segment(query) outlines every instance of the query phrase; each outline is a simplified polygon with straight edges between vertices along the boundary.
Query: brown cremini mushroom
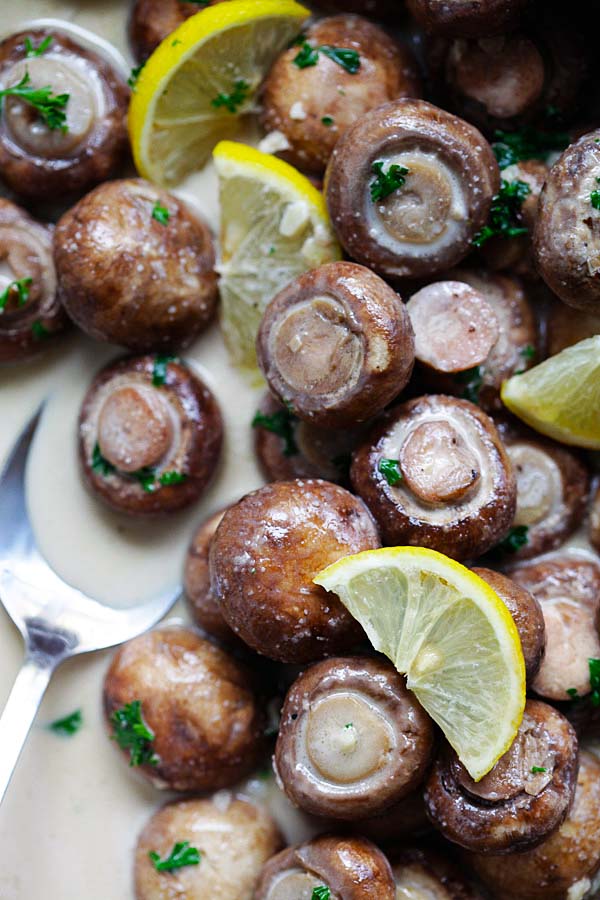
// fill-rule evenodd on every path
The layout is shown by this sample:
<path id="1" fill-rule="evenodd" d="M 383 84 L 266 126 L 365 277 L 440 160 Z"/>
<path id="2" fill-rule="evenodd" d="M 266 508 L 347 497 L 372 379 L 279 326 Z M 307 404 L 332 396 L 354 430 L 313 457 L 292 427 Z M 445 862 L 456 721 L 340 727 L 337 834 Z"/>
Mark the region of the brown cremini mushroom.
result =
<path id="1" fill-rule="evenodd" d="M 96 375 L 83 401 L 79 421 L 79 454 L 86 480 L 93 492 L 114 509 L 133 515 L 151 515 L 174 512 L 197 501 L 214 475 L 222 447 L 222 420 L 217 402 L 210 390 L 181 360 L 167 356 L 125 357 L 108 365 Z"/>
<path id="2" fill-rule="evenodd" d="M 432 721 L 405 686 L 404 680 L 389 662 L 377 659 L 349 657 L 321 661 L 303 672 L 288 691 L 282 712 L 275 754 L 276 773 L 288 797 L 299 808 L 314 815 L 353 820 L 380 812 L 408 795 L 423 779 L 432 755 L 434 734 Z"/>
<path id="3" fill-rule="evenodd" d="M 55 337 L 62 333 L 67 325 L 67 318 L 58 301 L 56 273 L 52 255 L 52 235 L 51 230 L 32 219 L 25 211 L 9 201 L 0 198 L 0 263 L 4 264 L 0 279 L 0 365 L 24 361 L 53 345 Z"/>
<path id="4" fill-rule="evenodd" d="M 230 786 L 253 770 L 265 749 L 264 737 L 265 715 L 253 688 L 250 672 L 235 659 L 188 628 L 164 626 L 125 643 L 114 656 L 104 681 L 104 708 L 110 732 L 129 759 L 156 787 L 184 791 L 207 791 Z M 153 736 L 144 743 L 147 752 L 137 759 L 130 744 L 121 740 L 124 728 L 120 719 L 129 719 L 128 705 L 137 703 L 143 723 Z"/>
<path id="5" fill-rule="evenodd" d="M 125 179 L 104 183 L 84 197 L 59 220 L 54 236 L 55 258 L 59 282 L 59 295 L 69 315 L 81 329 L 95 339 L 119 344 L 135 352 L 185 347 L 207 327 L 214 313 L 217 299 L 217 277 L 214 270 L 215 256 L 212 237 L 208 228 L 189 207 L 173 195 L 141 179 Z"/>
<path id="6" fill-rule="evenodd" d="M 0 45 L 0 90 L 5 91 L 19 86 L 37 89 L 50 88 L 52 98 L 68 97 L 64 103 L 58 101 L 54 116 L 40 113 L 39 108 L 16 95 L 7 94 L 3 100 L 0 121 L 0 176 L 16 194 L 31 198 L 57 198 L 85 190 L 115 174 L 121 164 L 127 148 L 126 116 L 129 91 L 122 76 L 102 56 L 81 45 L 67 34 L 53 28 L 20 32 L 5 39 Z"/>
<path id="7" fill-rule="evenodd" d="M 471 883 L 466 874 L 447 857 L 432 848 L 423 849 L 409 846 L 394 854 L 392 868 L 396 886 L 396 900 L 482 900 L 482 894 Z"/>
<path id="8" fill-rule="evenodd" d="M 520 17 L 527 7 L 529 0 L 480 0 L 476 3 L 471 0 L 454 0 L 450 3 L 445 0 L 407 0 L 408 9 L 421 27 L 428 31 L 449 36 L 464 37 L 476 37 L 503 34 L 512 29 L 518 22 Z"/>
<path id="9" fill-rule="evenodd" d="M 554 298 L 550 303 L 546 319 L 546 351 L 548 356 L 552 356 L 580 341 L 600 333 L 600 307 L 596 313 L 578 311 L 576 315 L 572 313 L 572 308 Z"/>
<path id="10" fill-rule="evenodd" d="M 274 856 L 264 867 L 253 900 L 296 900 L 307 897 L 315 896 L 315 888 L 328 889 L 327 895 L 330 900 L 397 900 L 391 866 L 385 856 L 369 841 L 360 837 L 340 837 L 326 835 L 287 849 Z"/>
<path id="11" fill-rule="evenodd" d="M 473 126 L 425 101 L 404 99 L 391 102 L 365 114 L 340 138 L 330 159 L 325 180 L 325 194 L 333 225 L 344 248 L 352 258 L 382 274 L 396 278 L 430 277 L 457 263 L 469 253 L 473 238 L 486 222 L 493 197 L 500 187 L 499 170 L 490 145 Z"/>
<path id="12" fill-rule="evenodd" d="M 465 559 L 482 554 L 504 535 L 512 522 L 516 505 L 516 485 L 510 462 L 493 423 L 479 408 L 466 401 L 440 395 L 430 395 L 411 400 L 385 413 L 365 441 L 354 453 L 351 474 L 352 486 L 365 501 L 379 524 L 384 542 L 389 545 L 408 544 L 436 549 L 457 559 Z"/>
<path id="13" fill-rule="evenodd" d="M 370 270 L 350 262 L 334 262 L 322 266 L 296 278 L 269 303 L 262 319 L 257 340 L 257 355 L 259 364 L 272 392 L 301 419 L 323 427 L 344 428 L 374 417 L 399 394 L 410 378 L 414 361 L 413 333 L 408 314 L 398 294 Z"/>
<path id="14" fill-rule="evenodd" d="M 503 857 L 468 854 L 467 860 L 497 900 L 576 900 L 594 896 L 595 877 L 600 867 L 600 761 L 592 754 L 583 750 L 580 757 L 580 765 L 573 805 L 562 826 L 538 847 L 511 855 L 509 860 Z"/>
<path id="15" fill-rule="evenodd" d="M 254 892 L 261 869 L 270 857 L 280 849 L 282 841 L 276 825 L 264 807 L 244 797 L 222 791 L 209 798 L 182 800 L 167 804 L 152 815 L 139 836 L 135 853 L 135 900 L 253 900 Z M 192 848 L 198 851 L 198 863 L 186 865 L 170 870 L 160 870 L 155 866 L 169 857 L 175 846 L 184 842 L 188 844 L 188 853 Z"/>
<path id="16" fill-rule="evenodd" d="M 135 57 L 138 62 L 144 62 L 164 39 L 169 35 L 188 18 L 205 8 L 224 1 L 221 0 L 165 0 L 135 0 L 129 20 L 129 41 Z"/>
<path id="17" fill-rule="evenodd" d="M 340 601 L 312 582 L 313 577 L 323 568 L 344 556 L 380 546 L 376 525 L 363 502 L 339 486 L 320 480 L 299 480 L 275 482 L 249 494 L 226 511 L 211 544 L 210 565 L 212 588 L 219 601 L 224 618 L 234 632 L 259 653 L 283 662 L 303 663 L 352 649 L 361 638 L 362 631 Z"/>
<path id="18" fill-rule="evenodd" d="M 521 724 L 510 748 L 480 781 L 474 781 L 449 745 L 444 748 L 434 764 L 425 789 L 425 802 L 431 820 L 447 839 L 467 849 L 480 853 L 513 853 L 541 844 L 564 821 L 573 800 L 578 768 L 578 745 L 575 730 L 565 717 L 551 706 L 535 700 L 528 700 Z"/>
<path id="19" fill-rule="evenodd" d="M 301 170 L 317 174 L 323 173 L 338 138 L 367 111 L 399 97 L 415 97 L 421 94 L 415 61 L 409 49 L 399 44 L 381 28 L 360 16 L 346 14 L 319 20 L 308 28 L 301 46 L 293 44 L 275 62 L 263 85 L 262 92 L 263 109 L 262 120 L 267 132 L 279 134 L 285 147 L 279 154 Z"/>

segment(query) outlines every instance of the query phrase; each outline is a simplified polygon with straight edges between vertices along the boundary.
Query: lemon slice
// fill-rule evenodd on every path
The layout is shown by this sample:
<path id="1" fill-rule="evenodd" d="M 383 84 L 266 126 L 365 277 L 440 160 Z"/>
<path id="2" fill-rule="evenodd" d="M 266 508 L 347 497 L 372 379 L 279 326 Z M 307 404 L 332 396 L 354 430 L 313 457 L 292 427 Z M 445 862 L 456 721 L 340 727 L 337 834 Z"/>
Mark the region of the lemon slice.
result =
<path id="1" fill-rule="evenodd" d="M 591 449 L 600 449 L 600 334 L 567 348 L 521 375 L 515 375 L 502 384 L 501 397 L 508 409 L 536 430 L 561 442 Z"/>
<path id="2" fill-rule="evenodd" d="M 300 30 L 310 12 L 292 0 L 231 0 L 202 10 L 188 19 L 163 41 L 146 62 L 138 78 L 129 108 L 129 132 L 135 163 L 140 174 L 150 180 L 167 186 L 177 184 L 188 174 L 203 167 L 218 139 L 235 135 L 240 115 L 256 110 L 256 92 L 274 60 Z"/>
<path id="3" fill-rule="evenodd" d="M 479 781 L 511 745 L 521 721 L 525 704 L 525 669 L 519 636 L 513 620 L 503 602 L 485 582 L 465 567 L 436 551 L 416 547 L 396 547 L 367 551 L 341 559 L 318 574 L 313 581 L 329 591 L 335 592 L 354 617 L 360 622 L 375 649 L 387 655 L 399 671 L 407 676 L 407 685 L 441 729 L 472 777 Z"/>
<path id="4" fill-rule="evenodd" d="M 267 304 L 279 290 L 304 271 L 341 257 L 341 251 L 332 231 L 323 197 L 308 180 L 289 164 L 241 143 L 226 141 L 217 144 L 213 156 L 219 178 L 221 213 L 221 261 L 220 266 L 221 324 L 226 343 L 234 362 L 243 367 L 256 367 L 255 339 L 262 314 Z"/>

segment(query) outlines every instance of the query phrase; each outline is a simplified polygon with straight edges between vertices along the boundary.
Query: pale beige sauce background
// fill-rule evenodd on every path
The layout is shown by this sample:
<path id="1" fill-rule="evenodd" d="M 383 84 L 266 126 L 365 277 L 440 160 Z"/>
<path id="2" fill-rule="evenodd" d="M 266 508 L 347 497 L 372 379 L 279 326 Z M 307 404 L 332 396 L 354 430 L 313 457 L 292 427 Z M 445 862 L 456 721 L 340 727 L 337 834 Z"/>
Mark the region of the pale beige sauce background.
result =
<path id="1" fill-rule="evenodd" d="M 209 513 L 261 483 L 251 447 L 250 421 L 259 395 L 229 364 L 216 326 L 183 355 L 195 365 L 219 399 L 227 430 L 223 462 L 210 492 L 189 513 L 149 525 L 139 525 L 106 512 L 83 490 L 76 457 L 75 426 L 79 404 L 93 373 L 120 350 L 75 336 L 34 365 L 0 370 L 0 464 L 23 425 L 45 395 L 51 395 L 30 459 L 27 496 L 39 546 L 60 575 L 98 600 L 126 606 L 180 582 L 183 556 L 194 525 Z M 132 896 L 131 873 L 133 849 L 138 831 L 165 797 L 129 770 L 105 734 L 100 711 L 101 684 L 111 651 L 72 660 L 56 673 L 0 811 L 0 899 L 9 900 L 127 900 Z M 129 4 L 126 0 L 87 0 L 78 4 L 44 0 L 0 0 L 0 33 L 13 31 L 29 20 L 50 16 L 67 20 L 101 34 L 130 59 L 125 30 Z M 3 609 L 0 613 L 0 707 L 4 704 L 22 657 L 22 641 Z M 215 179 L 209 170 L 193 178 L 181 193 L 194 203 L 216 231 L 219 226 Z M 299 839 L 307 831 L 301 817 L 289 809 L 273 784 L 258 780 L 250 788 L 267 794 L 290 840 Z M 78 708 L 83 709 L 84 728 L 73 738 L 59 738 L 45 729 L 45 724 Z M 172 616 L 186 616 L 184 607 L 178 604 Z"/>

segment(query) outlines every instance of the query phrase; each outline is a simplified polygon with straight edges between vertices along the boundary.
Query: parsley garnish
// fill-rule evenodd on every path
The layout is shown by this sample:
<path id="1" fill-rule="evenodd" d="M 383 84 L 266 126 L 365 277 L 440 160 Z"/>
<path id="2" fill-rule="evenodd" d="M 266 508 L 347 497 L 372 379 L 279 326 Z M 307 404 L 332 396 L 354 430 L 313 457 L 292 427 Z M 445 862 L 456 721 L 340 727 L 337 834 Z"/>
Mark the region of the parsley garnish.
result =
<path id="1" fill-rule="evenodd" d="M 77 710 L 64 718 L 58 719 L 49 724 L 48 728 L 56 734 L 64 736 L 71 736 L 77 733 L 82 726 L 83 722 L 83 719 L 81 710 Z"/>
<path id="2" fill-rule="evenodd" d="M 535 766 L 535 765 L 531 767 L 531 774 L 542 774 L 546 773 L 547 769 L 545 767 L 537 766 Z"/>
<path id="3" fill-rule="evenodd" d="M 528 543 L 528 526 L 522 525 L 511 527 L 505 538 L 496 545 L 496 549 L 502 553 L 511 554 L 515 553 Z"/>
<path id="4" fill-rule="evenodd" d="M 170 213 L 168 209 L 160 204 L 161 203 L 157 201 L 154 206 L 152 212 L 152 218 L 158 222 L 163 225 L 167 225 L 170 217 Z"/>
<path id="5" fill-rule="evenodd" d="M 28 70 L 26 70 L 24 76 L 17 85 L 0 90 L 0 100 L 5 97 L 16 97 L 36 109 L 41 119 L 50 130 L 59 130 L 66 134 L 68 130 L 64 109 L 68 103 L 70 95 L 68 93 L 53 95 L 51 87 L 33 88 Z"/>
<path id="6" fill-rule="evenodd" d="M 284 456 L 292 456 L 298 454 L 298 448 L 295 439 L 293 426 L 296 418 L 288 407 L 269 415 L 257 411 L 252 421 L 252 428 L 260 427 L 277 435 L 283 440 L 284 444 L 283 452 Z"/>
<path id="7" fill-rule="evenodd" d="M 379 471 L 384 477 L 390 486 L 394 486 L 400 483 L 403 477 L 399 467 L 399 461 L 394 459 L 382 458 L 379 463 L 378 467 Z"/>
<path id="8" fill-rule="evenodd" d="M 152 381 L 153 386 L 162 386 L 165 384 L 167 373 L 168 363 L 176 361 L 177 357 L 170 355 L 159 354 L 154 357 Z"/>
<path id="9" fill-rule="evenodd" d="M 383 171 L 384 161 L 377 161 L 372 164 L 372 170 L 376 177 L 370 184 L 370 193 L 372 201 L 377 201 L 386 198 L 405 184 L 406 175 L 410 172 L 407 168 L 397 164 L 391 164 L 386 172 Z"/>
<path id="10" fill-rule="evenodd" d="M 478 405 L 480 391 L 483 385 L 483 370 L 482 366 L 477 366 L 463 371 L 457 374 L 456 379 L 460 384 L 464 384 L 464 390 L 460 397 Z"/>
<path id="11" fill-rule="evenodd" d="M 344 725 L 345 730 L 346 729 L 349 729 L 353 727 L 353 723 L 351 722 Z"/>
<path id="12" fill-rule="evenodd" d="M 305 38 L 302 37 L 295 42 L 300 45 L 300 50 L 293 60 L 294 64 L 301 69 L 314 66 L 318 63 L 319 53 L 321 53 L 340 66 L 350 74 L 356 74 L 360 67 L 360 57 L 358 51 L 346 48 L 327 45 L 320 45 L 316 47 L 311 46 Z"/>
<path id="13" fill-rule="evenodd" d="M 173 470 L 164 472 L 157 478 L 155 469 L 151 467 L 147 466 L 133 472 L 121 473 L 123 477 L 131 478 L 138 481 L 144 491 L 150 493 L 155 492 L 157 485 L 157 479 L 159 485 L 168 486 L 182 483 L 187 479 L 187 475 Z M 91 467 L 93 471 L 105 477 L 119 471 L 116 467 L 103 457 L 98 443 L 96 443 L 93 450 Z"/>
<path id="14" fill-rule="evenodd" d="M 32 283 L 32 277 L 27 277 L 22 279 L 12 281 L 0 295 L 0 313 L 3 312 L 9 299 L 11 294 L 16 291 L 18 295 L 18 306 L 23 306 L 27 301 L 29 297 L 29 288 Z"/>
<path id="15" fill-rule="evenodd" d="M 600 209 L 600 190 L 596 189 L 590 193 L 590 202 L 593 208 L 597 210 Z M 598 176 L 595 181 L 600 184 L 600 178 Z"/>
<path id="16" fill-rule="evenodd" d="M 312 893 L 311 900 L 330 900 L 330 888 L 324 885 L 321 885 L 313 888 Z"/>
<path id="17" fill-rule="evenodd" d="M 32 334 L 35 340 L 40 340 L 44 339 L 50 335 L 50 333 L 41 321 L 37 320 L 32 323 L 31 330 Z"/>
<path id="18" fill-rule="evenodd" d="M 530 186 L 523 181 L 517 180 L 510 182 L 502 179 L 500 192 L 492 199 L 488 223 L 475 236 L 472 242 L 475 247 L 479 248 L 494 236 L 509 238 L 528 233 L 528 229 L 521 223 L 521 208 L 525 199 L 531 192 Z"/>
<path id="19" fill-rule="evenodd" d="M 564 133 L 556 133 L 540 131 L 532 128 L 525 128 L 519 131 L 512 132 L 498 131 L 494 133 L 496 140 L 492 145 L 499 167 L 503 169 L 519 161 L 535 158 L 545 161 L 553 151 L 562 151 L 570 144 L 569 136 Z"/>
<path id="20" fill-rule="evenodd" d="M 574 700 L 579 699 L 580 699 L 576 688 L 569 688 L 564 691 L 569 695 L 569 697 Z"/>
<path id="21" fill-rule="evenodd" d="M 156 486 L 155 482 L 156 482 L 155 470 L 150 467 L 143 467 L 140 469 L 131 473 L 130 472 L 131 477 L 138 481 L 144 491 L 150 493 L 154 492 Z"/>
<path id="22" fill-rule="evenodd" d="M 154 865 L 156 871 L 171 871 L 175 869 L 190 865 L 198 865 L 200 862 L 200 853 L 197 848 L 190 846 L 189 841 L 183 841 L 175 843 L 168 857 L 163 860 L 160 859 L 160 854 L 154 851 L 150 851 L 148 855 Z"/>
<path id="23" fill-rule="evenodd" d="M 327 115 L 321 118 L 321 123 L 327 127 L 331 127 L 334 123 L 334 119 L 331 116 Z"/>
<path id="24" fill-rule="evenodd" d="M 520 349 L 520 353 L 526 360 L 530 360 L 534 358 L 536 354 L 536 350 L 534 346 L 529 344 Z"/>
<path id="25" fill-rule="evenodd" d="M 183 483 L 187 478 L 187 474 L 174 471 L 168 471 L 161 474 L 159 478 L 160 485 L 166 486 Z"/>
<path id="26" fill-rule="evenodd" d="M 144 67 L 145 63 L 141 63 L 141 64 L 137 66 L 132 68 L 129 76 L 127 82 L 131 89 L 134 91 L 141 72 Z"/>
<path id="27" fill-rule="evenodd" d="M 316 65 L 318 61 L 318 49 L 311 46 L 306 40 L 302 40 L 300 49 L 297 55 L 294 57 L 293 62 L 298 68 L 302 69 Z"/>
<path id="28" fill-rule="evenodd" d="M 92 471 L 105 477 L 115 472 L 116 471 L 115 466 L 105 459 L 102 454 L 98 443 L 96 442 L 93 449 L 91 468 L 92 466 Z"/>
<path id="29" fill-rule="evenodd" d="M 597 707 L 600 706 L 600 659 L 596 658 L 588 658 L 588 662 L 590 678 L 591 691 L 591 695 L 590 699 L 593 706 Z"/>
<path id="30" fill-rule="evenodd" d="M 250 87 L 246 81 L 240 79 L 235 81 L 233 90 L 230 94 L 225 93 L 221 93 L 215 98 L 211 100 L 211 105 L 216 108 L 221 108 L 223 107 L 233 114 L 237 113 L 240 106 L 247 98 Z"/>
<path id="31" fill-rule="evenodd" d="M 53 38 L 50 34 L 35 48 L 30 37 L 26 37 L 24 42 L 25 44 L 26 58 L 33 58 L 42 56 L 52 43 Z"/>
<path id="32" fill-rule="evenodd" d="M 151 745 L 155 738 L 154 734 L 142 720 L 141 701 L 135 700 L 112 713 L 110 720 L 113 727 L 112 739 L 116 741 L 121 749 L 130 750 L 130 760 L 129 765 L 133 767 L 145 764 L 156 766 L 159 760 L 153 750 Z"/>

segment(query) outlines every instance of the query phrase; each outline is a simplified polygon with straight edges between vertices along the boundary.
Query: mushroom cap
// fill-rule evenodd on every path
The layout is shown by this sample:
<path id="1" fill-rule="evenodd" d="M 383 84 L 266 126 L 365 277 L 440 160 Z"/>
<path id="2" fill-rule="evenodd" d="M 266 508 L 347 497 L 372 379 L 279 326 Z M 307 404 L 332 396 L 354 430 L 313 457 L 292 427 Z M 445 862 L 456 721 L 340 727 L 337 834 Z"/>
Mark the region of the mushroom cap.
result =
<path id="1" fill-rule="evenodd" d="M 165 805 L 152 815 L 139 836 L 135 853 L 135 884 L 136 900 L 172 900 L 175 896 L 191 900 L 253 900 L 255 888 L 262 865 L 281 847 L 281 837 L 274 821 L 264 807 L 244 797 L 222 791 L 208 798 L 180 800 Z M 175 844 L 187 840 L 190 846 L 200 850 L 200 864 L 187 866 L 168 872 L 157 871 L 149 857 L 150 852 L 158 853 L 161 859 L 168 857 Z"/>
<path id="2" fill-rule="evenodd" d="M 188 18 L 208 6 L 214 5 L 224 0 L 205 0 L 200 4 L 194 0 L 187 2 L 183 0 L 135 0 L 130 15 L 128 29 L 129 40 L 134 56 L 138 62 L 144 62 L 164 39 Z"/>
<path id="3" fill-rule="evenodd" d="M 322 480 L 297 480 L 271 483 L 249 494 L 226 511 L 211 544 L 210 565 L 212 588 L 219 600 L 223 616 L 234 632 L 259 653 L 283 662 L 303 663 L 352 649 L 361 638 L 362 630 L 338 599 L 313 583 L 312 579 L 320 570 L 343 556 L 380 546 L 376 525 L 364 503 L 341 487 Z"/>
<path id="4" fill-rule="evenodd" d="M 272 392 L 300 418 L 323 427 L 344 428 L 371 419 L 399 394 L 410 378 L 414 361 L 414 341 L 409 316 L 398 294 L 369 269 L 350 262 L 333 262 L 312 270 L 298 277 L 282 290 L 269 304 L 262 319 L 257 340 L 258 362 Z"/>
<path id="5" fill-rule="evenodd" d="M 174 626 L 155 629 L 124 644 L 114 656 L 104 681 L 104 708 L 109 727 L 111 715 L 126 704 L 139 699 L 144 721 L 155 737 L 151 747 L 159 759 L 155 767 L 149 763 L 140 766 L 140 770 L 156 787 L 184 791 L 206 791 L 231 786 L 255 768 L 264 750 L 264 711 L 253 691 L 251 673 L 234 658 L 190 629 Z"/>
<path id="6" fill-rule="evenodd" d="M 217 301 L 217 277 L 214 270 L 215 256 L 212 237 L 208 228 L 182 200 L 142 179 L 123 179 L 102 184 L 84 197 L 60 219 L 55 230 L 54 243 L 60 298 L 68 314 L 82 330 L 95 339 L 119 344 L 135 352 L 186 347 L 211 321 Z M 164 224 L 154 216 L 155 209 L 166 209 L 168 218 Z"/>
<path id="7" fill-rule="evenodd" d="M 518 21 L 528 4 L 529 0 L 481 0 L 475 4 L 470 0 L 455 0 L 451 3 L 434 0 L 407 0 L 408 9 L 422 28 L 437 34 L 460 37 L 478 37 L 504 33 L 510 30 Z"/>
<path id="8" fill-rule="evenodd" d="M 282 713 L 275 755 L 276 772 L 288 796 L 296 806 L 315 815 L 354 820 L 380 812 L 410 794 L 422 780 L 431 758 L 434 732 L 431 720 L 405 686 L 404 680 L 389 662 L 378 659 L 352 657 L 325 660 L 315 664 L 300 675 L 287 694 Z"/>

